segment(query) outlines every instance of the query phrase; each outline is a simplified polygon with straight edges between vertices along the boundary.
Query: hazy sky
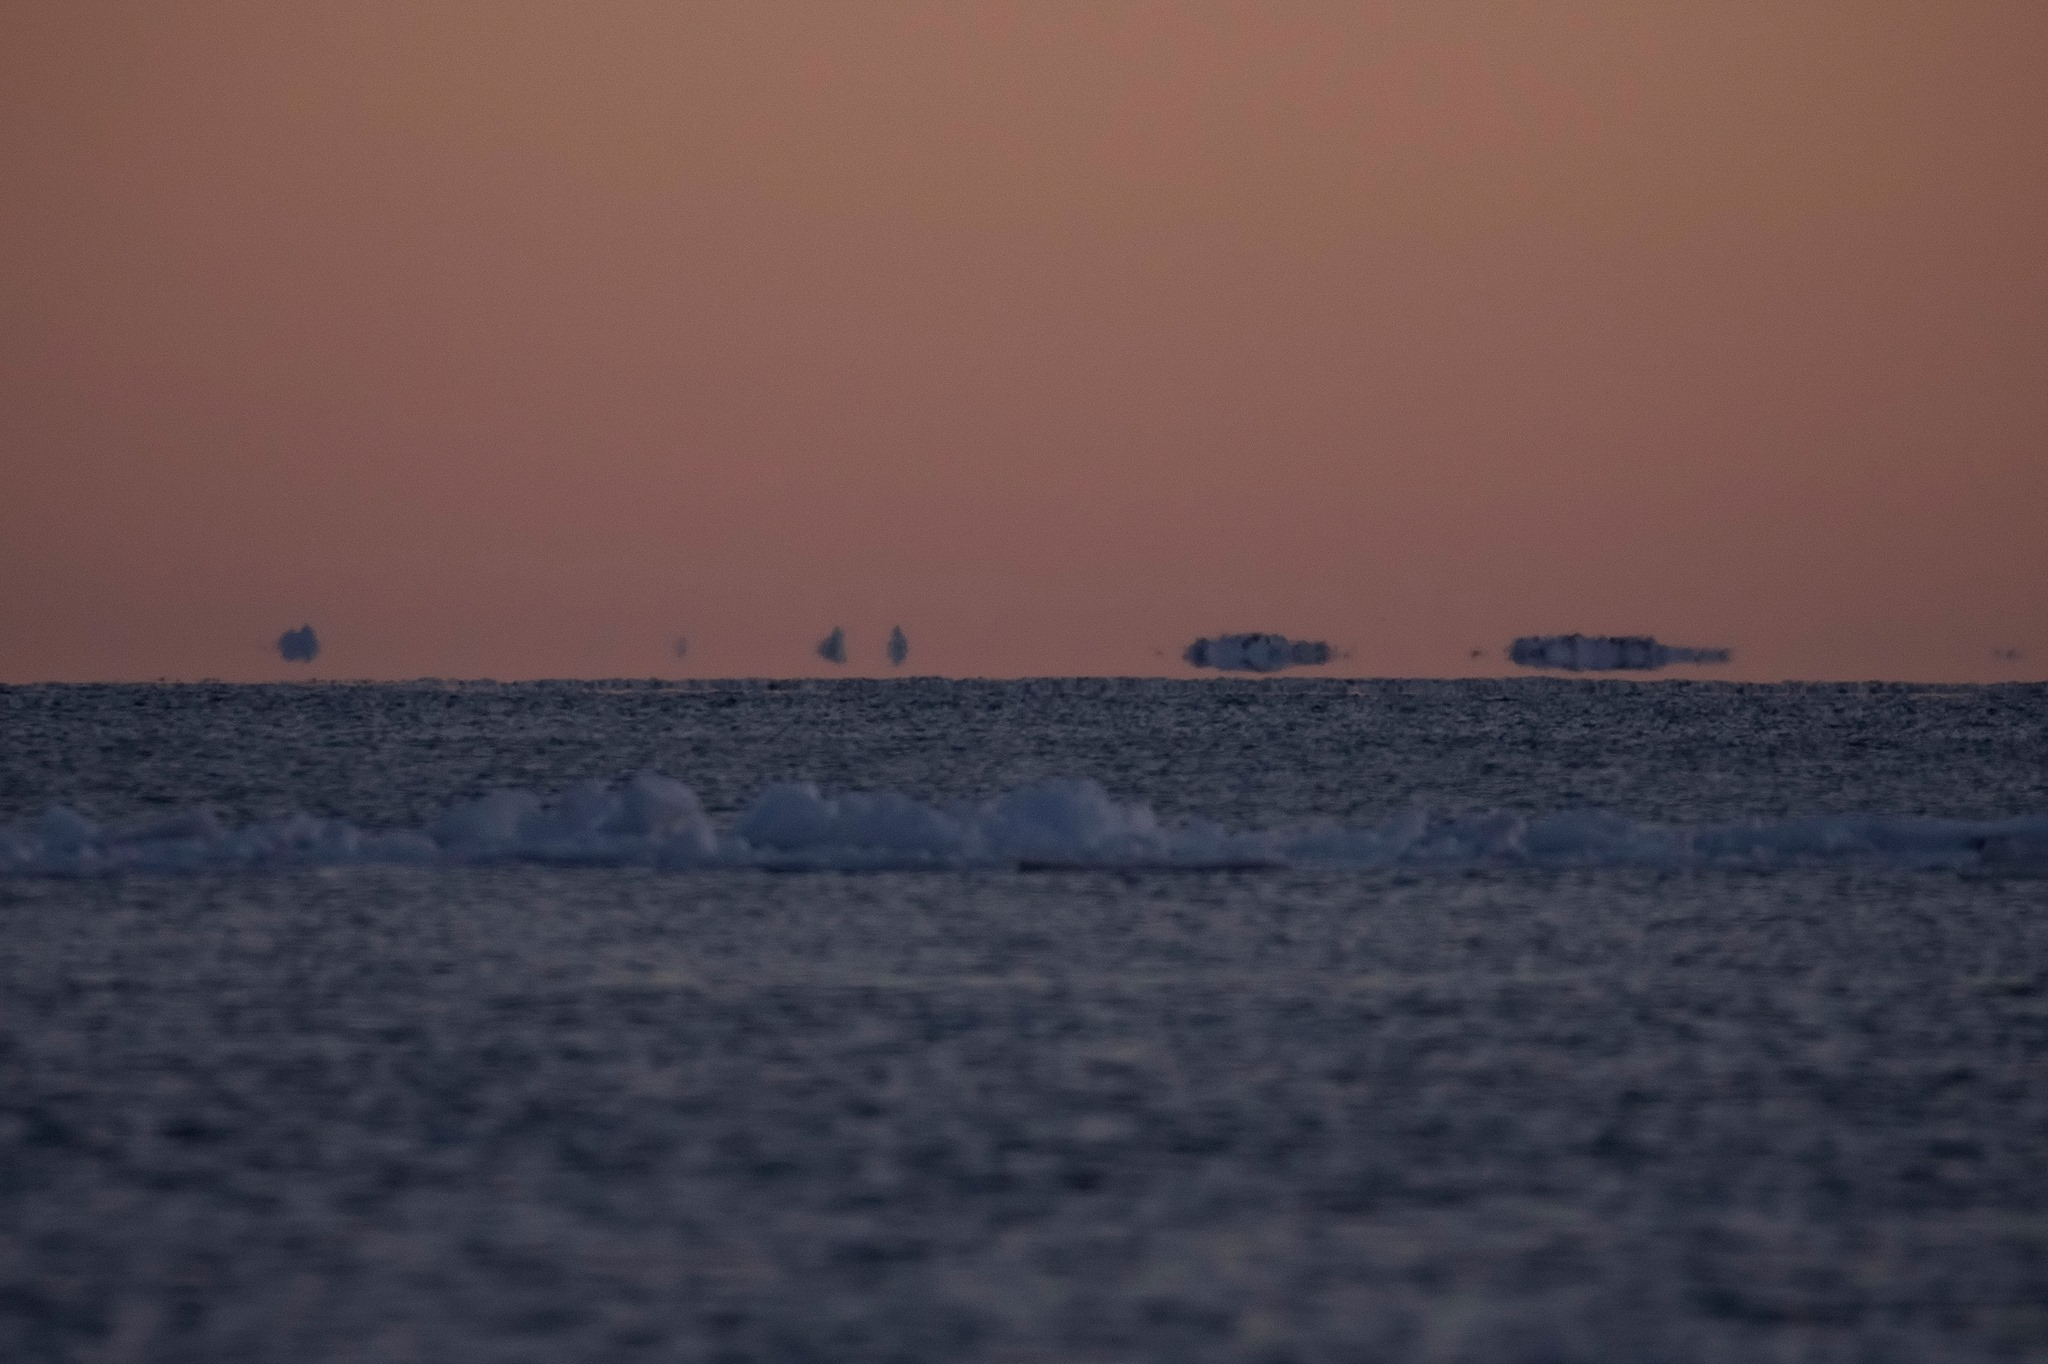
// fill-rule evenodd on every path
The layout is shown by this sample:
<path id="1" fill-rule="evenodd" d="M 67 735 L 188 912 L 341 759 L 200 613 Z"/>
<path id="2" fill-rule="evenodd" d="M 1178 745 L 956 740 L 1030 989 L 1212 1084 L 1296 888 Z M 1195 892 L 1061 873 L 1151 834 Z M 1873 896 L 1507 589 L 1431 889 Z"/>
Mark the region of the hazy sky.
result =
<path id="1" fill-rule="evenodd" d="M 1493 673 L 1520 632 L 1640 632 L 1739 651 L 1722 676 L 1978 679 L 2048 672 L 2048 4 L 1940 2 L 1511 4 L 595 3 L 102 4 L 10 4 L 0 25 L 0 680 L 303 676 L 272 647 L 287 626 L 318 626 L 321 676 L 797 675 L 827 671 L 811 645 L 842 623 L 856 670 L 879 671 L 890 625 L 907 629 L 914 668 L 964 674 L 1173 672 L 1193 635 L 1256 628 L 1332 639 L 1358 674 Z"/>

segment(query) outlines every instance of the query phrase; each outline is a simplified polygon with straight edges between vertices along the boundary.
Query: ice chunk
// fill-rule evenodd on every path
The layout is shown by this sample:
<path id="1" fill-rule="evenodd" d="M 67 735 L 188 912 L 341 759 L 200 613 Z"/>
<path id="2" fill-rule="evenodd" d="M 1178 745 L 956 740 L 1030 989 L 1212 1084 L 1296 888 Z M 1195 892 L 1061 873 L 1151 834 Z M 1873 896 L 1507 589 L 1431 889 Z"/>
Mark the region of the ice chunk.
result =
<path id="1" fill-rule="evenodd" d="M 440 844 L 460 848 L 488 848 L 512 846 L 518 842 L 528 821 L 539 814 L 543 804 L 538 797 L 526 791 L 498 790 L 447 811 L 429 825 L 426 832 Z"/>
<path id="2" fill-rule="evenodd" d="M 1515 639 L 1508 650 L 1511 661 L 1525 667 L 1581 671 L 1657 670 L 1675 664 L 1715 664 L 1728 662 L 1732 654 L 1727 648 L 1692 648 L 1662 644 L 1650 636 L 1592 636 L 1570 635 L 1528 636 Z"/>
<path id="3" fill-rule="evenodd" d="M 1064 778 L 1039 783 L 1008 793 L 987 806 L 981 820 L 989 842 L 998 849 L 1022 858 L 1041 860 L 1077 860 L 1098 858 L 1117 850 L 1154 856 L 1159 851 L 1160 829 L 1154 813 L 1143 803 L 1119 804 L 1097 782 Z"/>
<path id="4" fill-rule="evenodd" d="M 616 826 L 622 832 L 661 836 L 670 836 L 709 827 L 700 799 L 693 789 L 680 781 L 650 772 L 644 772 L 629 780 L 621 794 Z"/>
<path id="5" fill-rule="evenodd" d="M 1229 671 L 1271 672 L 1297 666 L 1314 666 L 1327 663 L 1331 657 L 1331 647 L 1323 641 L 1291 640 L 1282 634 L 1244 633 L 1197 639 L 1184 652 L 1183 657 L 1190 665 Z"/>
<path id="6" fill-rule="evenodd" d="M 316 633 L 309 623 L 296 629 L 285 631 L 278 639 L 276 647 L 284 660 L 292 662 L 310 662 L 317 656 L 320 646 Z"/>
<path id="7" fill-rule="evenodd" d="M 691 852 L 704 852 L 716 839 L 696 794 L 688 785 L 655 773 L 641 773 L 618 788 L 594 781 L 575 784 L 549 801 L 526 791 L 494 791 L 450 810 L 428 825 L 425 833 L 456 859 L 542 857 L 548 860 L 590 860 L 628 862 L 648 860 L 665 844 L 676 841 Z"/>
<path id="8" fill-rule="evenodd" d="M 78 813 L 66 807 L 56 806 L 47 810 L 37 826 L 37 835 L 44 846 L 57 851 L 71 851 L 92 845 L 99 841 L 100 833 L 98 826 Z"/>
<path id="9" fill-rule="evenodd" d="M 964 857 L 972 851 L 975 833 L 960 820 L 895 792 L 851 793 L 828 797 L 811 783 L 789 783 L 768 788 L 743 818 L 735 831 L 753 849 L 784 853 L 842 849 L 869 853 L 882 852 L 915 858 Z"/>
<path id="10" fill-rule="evenodd" d="M 837 812 L 812 783 L 787 783 L 772 786 L 762 793 L 737 827 L 738 835 L 753 846 L 785 849 L 802 847 L 827 841 Z"/>
<path id="11" fill-rule="evenodd" d="M 201 806 L 144 816 L 111 826 L 105 835 L 110 842 L 135 843 L 171 840 L 208 840 L 222 837 L 227 831 L 216 814 L 210 807 Z"/>

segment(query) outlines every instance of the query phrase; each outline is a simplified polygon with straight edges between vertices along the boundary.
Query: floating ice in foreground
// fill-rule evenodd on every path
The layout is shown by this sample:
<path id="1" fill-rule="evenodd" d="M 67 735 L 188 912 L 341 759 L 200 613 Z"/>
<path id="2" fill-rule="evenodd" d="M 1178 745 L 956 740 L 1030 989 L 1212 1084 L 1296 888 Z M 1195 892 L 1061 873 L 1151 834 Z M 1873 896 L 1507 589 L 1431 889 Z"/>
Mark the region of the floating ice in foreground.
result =
<path id="1" fill-rule="evenodd" d="M 310 624 L 305 624 L 295 630 L 287 630 L 279 638 L 276 646 L 283 660 L 293 662 L 310 662 L 317 656 L 320 646 L 316 633 Z"/>
<path id="2" fill-rule="evenodd" d="M 127 822 L 100 823 L 60 806 L 31 822 L 0 827 L 0 877 L 272 870 L 311 867 L 524 863 L 787 870 L 1142 868 L 1472 868 L 1534 866 L 1759 867 L 1864 862 L 1992 875 L 2037 874 L 2048 865 L 2048 814 L 1990 820 L 1898 815 L 1825 815 L 1689 825 L 1644 822 L 1593 809 L 1534 816 L 1505 812 L 1444 817 L 1413 809 L 1367 826 L 1325 822 L 1262 830 L 1230 830 L 1206 821 L 1162 822 L 1144 802 L 1117 800 L 1093 780 L 1065 779 L 1036 783 L 989 799 L 928 803 L 897 792 L 826 792 L 806 782 L 771 786 L 734 820 L 714 823 L 689 785 L 647 772 L 622 783 L 585 782 L 550 796 L 519 790 L 498 790 L 452 807 L 416 830 L 374 830 L 304 814 L 231 829 L 203 808 Z"/>
<path id="3" fill-rule="evenodd" d="M 1188 646 L 1183 656 L 1190 665 L 1229 671 L 1272 672 L 1295 666 L 1313 666 L 1327 663 L 1331 656 L 1330 646 L 1322 641 L 1290 640 L 1285 635 L 1265 633 L 1240 633 L 1198 639 Z"/>
<path id="4" fill-rule="evenodd" d="M 1715 664 L 1727 662 L 1732 654 L 1725 648 L 1691 648 L 1661 644 L 1651 636 L 1589 636 L 1571 634 L 1566 635 L 1518 637 L 1508 650 L 1511 661 L 1522 666 L 1576 671 L 1655 670 L 1674 664 Z"/>

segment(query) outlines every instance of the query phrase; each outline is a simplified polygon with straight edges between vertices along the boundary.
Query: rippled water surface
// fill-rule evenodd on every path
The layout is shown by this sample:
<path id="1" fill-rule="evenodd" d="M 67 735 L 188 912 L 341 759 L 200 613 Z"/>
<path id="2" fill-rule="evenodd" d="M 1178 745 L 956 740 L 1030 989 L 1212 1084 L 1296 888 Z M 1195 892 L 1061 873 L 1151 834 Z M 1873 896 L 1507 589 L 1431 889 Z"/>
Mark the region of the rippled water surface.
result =
<path id="1" fill-rule="evenodd" d="M 0 880 L 0 1358 L 183 1360 L 1949 1360 L 2048 1359 L 2048 880 L 1852 863 L 1774 868 L 1487 868 L 1444 871 L 765 873 L 522 866 Z M 1271 681 L 0 689 L 0 823 L 65 803 L 98 820 L 208 804 L 236 823 L 300 811 L 399 828 L 500 785 L 544 790 L 656 768 L 688 781 L 723 818 L 781 779 L 953 800 L 1056 776 L 1092 777 L 1119 797 L 1241 828 L 1390 814 L 1606 807 L 1633 819 L 1696 822 L 1846 812 L 1985 818 L 2048 812 L 2048 689 Z"/>

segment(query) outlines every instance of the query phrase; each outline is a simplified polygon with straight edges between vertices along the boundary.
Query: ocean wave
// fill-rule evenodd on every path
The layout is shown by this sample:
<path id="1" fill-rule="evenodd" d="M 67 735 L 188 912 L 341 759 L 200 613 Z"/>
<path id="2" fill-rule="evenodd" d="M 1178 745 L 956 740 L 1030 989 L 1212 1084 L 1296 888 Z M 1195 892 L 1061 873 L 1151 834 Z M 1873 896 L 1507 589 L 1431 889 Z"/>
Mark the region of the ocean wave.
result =
<path id="1" fill-rule="evenodd" d="M 1903 866 L 2032 875 L 2048 865 L 2048 814 L 1985 820 L 1903 815 L 1837 814 L 1691 825 L 1642 822 L 1597 809 L 1534 815 L 1506 812 L 1444 816 L 1413 809 L 1368 826 L 1325 821 L 1284 828 L 1235 831 L 1207 821 L 1165 822 L 1141 801 L 1120 801 L 1090 779 L 1047 780 L 980 801 L 928 803 L 890 791 L 825 792 L 809 782 L 771 785 L 735 820 L 715 822 L 688 784 L 646 772 L 621 783 L 584 782 L 549 796 L 521 790 L 498 790 L 452 807 L 417 829 L 375 830 L 305 813 L 231 829 L 203 807 L 132 821 L 98 822 L 64 806 L 0 830 L 0 876 L 83 876 L 130 872 L 170 873 L 386 865 L 441 866 L 500 863 L 651 867 L 676 871 L 723 868 L 779 870 L 1024 869 L 1478 868 L 1524 866 L 1769 866 L 1870 861 Z"/>

